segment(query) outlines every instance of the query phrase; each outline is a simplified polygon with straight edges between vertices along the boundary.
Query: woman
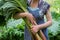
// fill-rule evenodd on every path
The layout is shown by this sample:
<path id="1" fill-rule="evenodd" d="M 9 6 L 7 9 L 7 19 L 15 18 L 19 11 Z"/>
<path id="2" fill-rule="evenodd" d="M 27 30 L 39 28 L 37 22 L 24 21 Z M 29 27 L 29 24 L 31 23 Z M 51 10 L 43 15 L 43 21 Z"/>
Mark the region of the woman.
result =
<path id="1" fill-rule="evenodd" d="M 50 10 L 50 5 L 42 0 L 28 0 L 28 5 L 29 5 L 28 9 L 30 13 L 34 16 L 38 25 L 32 26 L 34 28 L 30 29 L 35 33 L 38 32 L 38 31 L 40 28 L 43 32 L 47 40 L 48 40 L 48 32 L 47 27 L 52 24 L 52 20 L 50 12 L 49 8 Z M 29 29 L 25 28 L 25 40 L 32 40 L 30 35 L 29 34 L 28 30 Z M 43 13 L 40 13 L 40 16 L 39 13 L 39 12 L 36 11 L 40 11 L 41 12 L 41 9 L 45 9 L 43 8 L 41 8 L 45 5 L 47 5 L 47 10 L 46 8 L 44 13 L 44 10 Z M 47 22 L 44 22 L 44 14 L 46 16 Z M 35 11 L 34 12 L 34 10 L 35 10 Z M 46 6 L 45 6 L 45 7 L 46 7 Z"/>
<path id="2" fill-rule="evenodd" d="M 46 40 L 48 40 L 48 31 L 47 27 L 51 25 L 52 24 L 52 20 L 50 12 L 50 5 L 42 0 L 28 0 L 28 6 L 29 4 L 28 8 L 27 8 L 30 14 L 27 14 L 27 12 L 23 13 L 22 13 L 15 15 L 15 18 L 26 17 L 29 19 L 30 19 L 31 15 L 33 15 L 36 21 L 36 23 L 39 25 L 36 25 L 32 26 L 31 32 L 32 30 L 33 33 L 37 33 L 39 30 L 43 30 L 42 31 L 44 34 L 46 38 Z M 27 27 L 25 25 L 25 27 L 24 40 L 32 40 L 32 38 L 29 32 Z M 44 14 L 47 20 L 47 22 L 44 22 Z M 44 5 L 45 5 L 45 6 L 44 7 Z M 47 5 L 47 6 L 46 7 L 46 5 Z"/>

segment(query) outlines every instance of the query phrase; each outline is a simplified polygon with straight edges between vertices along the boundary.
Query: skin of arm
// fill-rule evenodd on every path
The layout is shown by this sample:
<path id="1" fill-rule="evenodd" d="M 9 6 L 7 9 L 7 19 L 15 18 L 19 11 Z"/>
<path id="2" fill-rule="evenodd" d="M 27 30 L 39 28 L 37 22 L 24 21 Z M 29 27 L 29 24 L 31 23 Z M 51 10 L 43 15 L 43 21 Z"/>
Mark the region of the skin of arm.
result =
<path id="1" fill-rule="evenodd" d="M 27 16 L 27 13 L 25 12 L 23 13 L 17 13 L 14 15 L 13 16 L 14 19 L 17 19 L 22 18 Z"/>
<path id="2" fill-rule="evenodd" d="M 52 24 L 52 19 L 51 14 L 49 9 L 48 8 L 46 15 L 45 15 L 47 20 L 48 21 L 43 24 L 35 25 L 33 25 L 31 30 L 35 33 L 39 31 L 38 30 L 45 28 L 46 28 Z"/>
<path id="3" fill-rule="evenodd" d="M 32 19 L 33 21 L 32 17 L 33 18 L 32 14 L 31 14 L 28 12 L 24 12 L 22 13 L 18 13 L 14 15 L 13 16 L 14 19 L 24 18 L 25 16 L 29 21 L 30 19 L 32 23 L 33 22 Z"/>
<path id="4" fill-rule="evenodd" d="M 43 24 L 39 25 L 38 25 L 40 29 L 45 28 L 51 25 L 52 23 L 52 19 L 50 11 L 51 10 L 47 10 L 47 12 L 45 16 L 46 16 L 47 22 Z"/>

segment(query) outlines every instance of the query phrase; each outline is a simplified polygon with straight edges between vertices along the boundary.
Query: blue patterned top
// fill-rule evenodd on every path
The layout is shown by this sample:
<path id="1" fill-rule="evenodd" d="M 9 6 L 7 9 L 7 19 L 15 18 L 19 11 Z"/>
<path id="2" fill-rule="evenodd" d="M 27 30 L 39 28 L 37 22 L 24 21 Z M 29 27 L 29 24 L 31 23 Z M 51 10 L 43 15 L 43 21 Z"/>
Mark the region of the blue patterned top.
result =
<path id="1" fill-rule="evenodd" d="M 48 3 L 41 0 L 39 0 L 39 3 L 38 8 L 32 8 L 29 6 L 27 7 L 29 8 L 27 8 L 30 13 L 35 17 L 36 21 L 36 22 L 38 25 L 41 24 L 45 23 L 44 20 L 44 16 L 49 8 L 50 6 Z M 30 34 L 26 25 L 25 26 L 25 31 L 24 36 L 24 40 L 32 40 L 32 38 Z M 47 40 L 48 40 L 48 30 L 49 29 L 46 28 L 42 29 L 42 31 L 46 37 Z M 28 4 L 29 4 L 31 0 L 28 0 Z"/>

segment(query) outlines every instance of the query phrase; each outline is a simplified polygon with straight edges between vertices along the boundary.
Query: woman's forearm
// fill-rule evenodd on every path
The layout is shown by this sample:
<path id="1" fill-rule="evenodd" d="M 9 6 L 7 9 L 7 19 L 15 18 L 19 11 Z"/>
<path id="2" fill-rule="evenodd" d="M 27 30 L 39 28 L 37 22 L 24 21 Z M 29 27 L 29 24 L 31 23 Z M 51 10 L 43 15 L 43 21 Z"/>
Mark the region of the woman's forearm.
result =
<path id="1" fill-rule="evenodd" d="M 42 29 L 47 27 L 51 25 L 52 24 L 52 20 L 48 21 L 46 23 L 38 25 L 39 28 Z"/>
<path id="2" fill-rule="evenodd" d="M 27 16 L 27 12 L 23 12 L 25 13 L 18 13 L 14 15 L 13 16 L 14 19 L 17 19 L 22 18 Z"/>

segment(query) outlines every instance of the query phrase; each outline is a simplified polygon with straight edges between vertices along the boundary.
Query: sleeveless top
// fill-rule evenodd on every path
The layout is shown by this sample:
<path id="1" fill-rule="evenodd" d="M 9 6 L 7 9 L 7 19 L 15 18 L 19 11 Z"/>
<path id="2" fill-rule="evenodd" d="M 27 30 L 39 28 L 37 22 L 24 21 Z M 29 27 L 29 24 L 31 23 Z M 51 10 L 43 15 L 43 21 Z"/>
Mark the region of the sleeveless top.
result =
<path id="1" fill-rule="evenodd" d="M 51 6 L 46 2 L 43 1 L 43 0 L 39 0 L 39 3 L 38 3 L 38 8 L 34 8 L 37 9 L 37 10 L 34 11 L 39 11 L 39 12 L 37 12 L 37 14 L 35 13 L 37 15 L 34 15 L 34 12 L 33 15 L 35 18 L 37 18 L 36 20 L 40 19 L 40 20 L 44 20 L 44 16 L 49 8 Z M 32 11 L 28 9 L 34 9 L 29 6 L 28 6 L 28 8 L 27 8 L 29 11 Z M 30 4 L 31 3 L 31 0 L 30 1 L 28 0 L 29 3 L 28 4 Z M 38 16 L 36 17 L 36 16 Z M 38 18 L 37 17 L 38 17 Z M 40 24 L 40 23 L 39 24 Z"/>
<path id="2" fill-rule="evenodd" d="M 49 8 L 51 6 L 49 4 L 41 0 L 42 1 L 38 1 L 40 2 L 38 6 L 38 8 L 32 8 L 29 6 L 27 7 L 29 8 L 27 8 L 29 12 L 33 15 L 36 20 L 36 22 L 38 25 L 41 24 L 45 23 L 44 20 L 44 16 Z M 25 31 L 24 36 L 24 40 L 32 40 L 32 38 L 29 32 L 27 27 L 25 25 Z M 45 29 L 42 29 L 42 31 L 46 37 L 47 40 L 48 40 L 48 32 L 47 28 L 43 28 Z M 28 4 L 29 4 L 31 0 L 28 0 Z"/>

